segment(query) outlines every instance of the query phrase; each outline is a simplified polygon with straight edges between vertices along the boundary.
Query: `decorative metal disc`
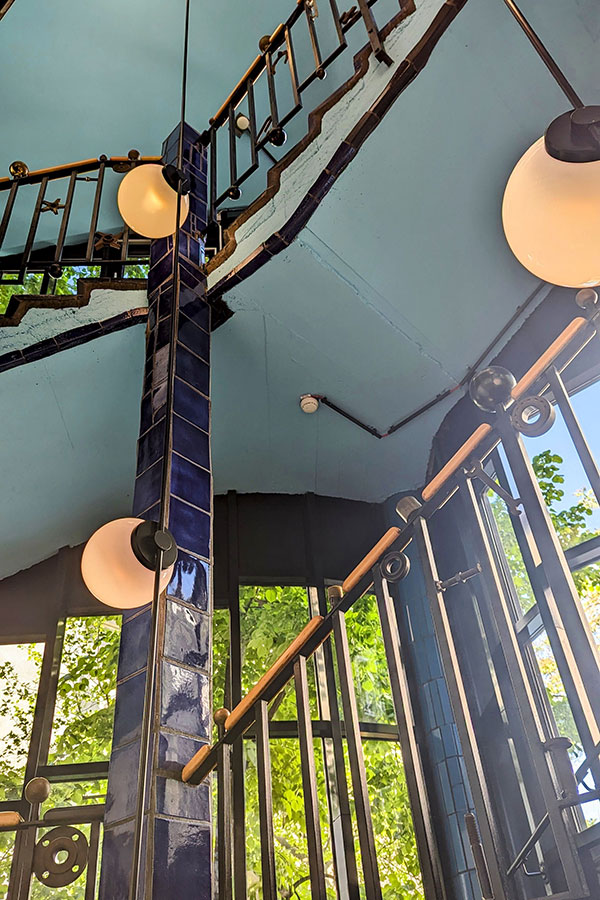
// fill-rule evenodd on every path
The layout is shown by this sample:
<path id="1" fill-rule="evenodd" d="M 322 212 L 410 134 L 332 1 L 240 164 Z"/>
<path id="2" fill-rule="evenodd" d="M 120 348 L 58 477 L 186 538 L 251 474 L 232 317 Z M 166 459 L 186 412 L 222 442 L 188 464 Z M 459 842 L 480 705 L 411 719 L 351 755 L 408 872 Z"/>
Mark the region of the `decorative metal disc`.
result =
<path id="1" fill-rule="evenodd" d="M 86 837 L 80 830 L 67 826 L 58 826 L 42 836 L 37 843 L 35 848 L 33 866 L 35 876 L 43 884 L 53 887 L 62 887 L 70 884 L 80 877 L 86 868 L 88 853 L 88 843 Z"/>
<path id="2" fill-rule="evenodd" d="M 541 436 L 547 432 L 554 424 L 556 413 L 552 404 L 543 396 L 529 396 L 519 399 L 513 406 L 511 410 L 511 420 L 514 428 L 526 436 L 531 437 Z"/>
<path id="3" fill-rule="evenodd" d="M 410 570 L 410 560 L 404 553 L 397 551 L 391 551 L 383 557 L 380 563 L 380 569 L 382 577 L 388 581 L 393 583 L 398 582 L 407 576 Z"/>

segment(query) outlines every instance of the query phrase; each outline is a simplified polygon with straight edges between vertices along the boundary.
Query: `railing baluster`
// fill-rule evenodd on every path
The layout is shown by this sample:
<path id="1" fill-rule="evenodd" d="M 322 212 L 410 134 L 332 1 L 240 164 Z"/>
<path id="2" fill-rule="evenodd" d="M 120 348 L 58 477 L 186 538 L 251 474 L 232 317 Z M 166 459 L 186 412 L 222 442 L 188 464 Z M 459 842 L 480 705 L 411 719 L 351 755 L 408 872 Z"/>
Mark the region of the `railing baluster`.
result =
<path id="1" fill-rule="evenodd" d="M 100 835 L 100 821 L 95 821 L 91 823 L 86 880 L 84 900 L 95 900 L 98 859 Z"/>
<path id="2" fill-rule="evenodd" d="M 87 245 L 86 250 L 86 261 L 91 263 L 94 256 L 94 247 L 102 192 L 106 165 L 102 160 L 99 165 L 98 172 L 97 181 L 91 218 Z"/>
<path id="3" fill-rule="evenodd" d="M 357 0 L 358 6 L 364 21 L 369 39 L 375 58 L 389 66 L 394 62 L 385 50 L 371 9 L 368 0 Z"/>
<path id="4" fill-rule="evenodd" d="M 254 84 L 252 78 L 249 78 L 247 84 L 248 115 L 249 121 L 249 132 L 251 143 L 251 163 L 252 167 L 258 167 L 257 135 L 256 114 L 254 92 Z"/>
<path id="5" fill-rule="evenodd" d="M 210 132 L 209 162 L 210 174 L 209 219 L 210 223 L 216 221 L 216 208 L 217 186 L 217 132 L 215 127 L 211 127 Z"/>
<path id="6" fill-rule="evenodd" d="M 443 877 L 437 865 L 438 855 L 435 837 L 432 826 L 432 818 L 428 803 L 427 785 L 422 766 L 419 748 L 417 743 L 408 683 L 402 660 L 400 636 L 393 603 L 387 582 L 382 577 L 378 564 L 373 571 L 375 589 L 397 726 L 399 734 L 404 769 L 410 801 L 425 893 L 426 897 L 443 897 Z"/>
<path id="7" fill-rule="evenodd" d="M 49 178 L 46 175 L 41 181 L 28 235 L 22 257 L 19 275 L 19 279 L 22 283 L 26 273 L 35 237 L 47 186 Z"/>
<path id="8" fill-rule="evenodd" d="M 323 68 L 320 48 L 313 17 L 312 9 L 312 5 L 304 0 L 304 8 L 311 46 L 315 63 L 315 70 L 320 78 L 325 77 L 325 72 Z"/>
<path id="9" fill-rule="evenodd" d="M 346 47 L 346 41 L 342 26 L 340 19 L 339 11 L 336 0 L 329 0 L 332 15 L 334 22 L 334 24 L 340 47 Z"/>
<path id="10" fill-rule="evenodd" d="M 232 877 L 231 854 L 231 767 L 230 754 L 231 748 L 229 744 L 224 743 L 219 747 L 217 767 L 217 851 L 218 869 L 218 900 L 231 900 L 231 883 Z"/>
<path id="11" fill-rule="evenodd" d="M 277 900 L 273 820 L 270 747 L 269 742 L 269 724 L 268 703 L 262 699 L 256 705 L 255 711 L 256 731 L 258 793 L 261 849 L 261 867 L 263 900 Z"/>
<path id="12" fill-rule="evenodd" d="M 312 900 L 326 900 L 326 892 L 317 787 L 312 728 L 307 679 L 306 658 L 300 655 L 294 666 L 294 675 L 298 716 L 298 730 L 300 749 L 304 802 L 311 890 Z"/>
<path id="13" fill-rule="evenodd" d="M 2 248 L 8 227 L 15 201 L 19 185 L 18 181 L 15 180 L 11 186 L 9 195 L 7 200 L 2 219 L 0 223 L 0 249 Z"/>
<path id="14" fill-rule="evenodd" d="M 287 54 L 287 59 L 295 105 L 296 109 L 301 108 L 301 100 L 298 85 L 297 66 L 290 27 L 286 25 L 285 34 L 285 38 Z"/>
<path id="15" fill-rule="evenodd" d="M 358 714 L 345 621 L 342 611 L 337 611 L 333 616 L 335 643 L 349 759 L 353 787 L 365 890 L 367 900 L 382 900 L 382 895 L 378 868 L 363 752 Z"/>
<path id="16" fill-rule="evenodd" d="M 270 130 L 276 129 L 279 125 L 279 120 L 275 80 L 275 70 L 273 64 L 271 50 L 267 50 L 265 54 L 266 73 L 268 89 L 271 122 L 270 125 Z"/>
<path id="17" fill-rule="evenodd" d="M 72 204 L 77 177 L 77 173 L 75 169 L 70 176 L 68 188 L 62 215 L 61 224 L 57 241 L 54 259 L 55 263 L 59 263 L 61 259 L 65 241 Z"/>
<path id="18" fill-rule="evenodd" d="M 228 116 L 229 159 L 230 187 L 233 188 L 237 185 L 237 156 L 236 139 L 235 110 L 232 102 L 229 107 Z"/>

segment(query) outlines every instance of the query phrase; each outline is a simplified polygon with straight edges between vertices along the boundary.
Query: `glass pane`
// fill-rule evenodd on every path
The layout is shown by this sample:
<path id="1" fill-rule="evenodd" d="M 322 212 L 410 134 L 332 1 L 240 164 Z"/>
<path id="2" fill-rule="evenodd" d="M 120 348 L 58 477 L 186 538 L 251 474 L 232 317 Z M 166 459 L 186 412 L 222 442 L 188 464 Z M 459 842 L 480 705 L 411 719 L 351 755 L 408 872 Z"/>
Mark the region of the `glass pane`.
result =
<path id="1" fill-rule="evenodd" d="M 522 612 L 527 612 L 536 602 L 532 587 L 516 536 L 511 516 L 504 501 L 491 489 L 487 494 L 489 505 L 497 530 L 500 542 Z"/>
<path id="2" fill-rule="evenodd" d="M 49 757 L 49 764 L 77 763 L 109 759 L 111 749 L 120 630 L 120 617 L 116 616 L 69 617 L 66 623 Z"/>
<path id="3" fill-rule="evenodd" d="M 0 800 L 10 800 L 20 798 L 22 793 L 23 781 L 32 728 L 44 647 L 43 644 L 0 645 Z"/>
<path id="4" fill-rule="evenodd" d="M 385 651 L 378 612 L 376 597 L 370 593 L 360 598 L 345 615 L 349 646 L 352 664 L 359 717 L 361 721 L 367 721 L 391 724 L 395 724 L 395 717 Z"/>
<path id="5" fill-rule="evenodd" d="M 306 625 L 310 617 L 306 588 L 297 586 L 273 587 L 241 586 L 240 591 L 242 672 L 242 697 L 250 690 Z M 278 720 L 294 720 L 297 716 L 293 682 L 290 682 L 282 693 L 274 701 L 270 709 L 271 718 Z M 316 697 L 314 679 L 314 667 L 311 663 L 307 666 L 312 713 L 316 716 Z"/>
<path id="6" fill-rule="evenodd" d="M 15 832 L 5 832 L 0 834 L 0 900 L 7 900 L 9 882 L 15 839 Z"/>
<path id="7" fill-rule="evenodd" d="M 58 807 L 98 805 L 105 803 L 107 788 L 107 780 L 102 778 L 97 780 L 68 782 L 60 783 L 52 783 L 50 797 L 41 805 L 40 816 L 44 815 L 48 810 Z"/>

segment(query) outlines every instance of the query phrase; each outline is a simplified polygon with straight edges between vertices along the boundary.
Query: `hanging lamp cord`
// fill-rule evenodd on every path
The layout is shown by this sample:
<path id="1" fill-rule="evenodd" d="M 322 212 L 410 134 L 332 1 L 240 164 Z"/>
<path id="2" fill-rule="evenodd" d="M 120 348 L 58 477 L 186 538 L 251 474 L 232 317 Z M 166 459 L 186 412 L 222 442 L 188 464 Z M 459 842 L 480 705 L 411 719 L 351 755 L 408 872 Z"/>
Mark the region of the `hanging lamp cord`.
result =
<path id="1" fill-rule="evenodd" d="M 134 823 L 134 841 L 130 881 L 129 900 L 141 900 L 138 895 L 142 878 L 142 865 L 152 859 L 153 829 L 150 818 L 144 823 L 146 805 L 151 811 L 155 791 L 150 783 L 150 803 L 147 804 L 148 775 L 155 701 L 156 673 L 158 658 L 158 636 L 160 621 L 160 579 L 163 563 L 163 551 L 158 547 L 154 582 L 153 599 L 148 652 L 138 773 L 136 813 Z M 180 264 L 180 248 L 182 192 L 183 148 L 186 108 L 189 44 L 190 0 L 185 0 L 180 123 L 177 156 L 177 168 L 180 174 L 177 184 L 176 225 L 173 250 L 173 286 L 167 381 L 167 394 L 165 408 L 165 431 L 162 468 L 159 524 L 162 531 L 168 528 L 171 473 L 172 437 L 172 420 L 181 281 Z M 152 865 L 144 864 L 145 876 L 144 898 L 152 898 Z M 145 854 L 142 853 L 142 839 L 145 828 L 147 832 Z"/>

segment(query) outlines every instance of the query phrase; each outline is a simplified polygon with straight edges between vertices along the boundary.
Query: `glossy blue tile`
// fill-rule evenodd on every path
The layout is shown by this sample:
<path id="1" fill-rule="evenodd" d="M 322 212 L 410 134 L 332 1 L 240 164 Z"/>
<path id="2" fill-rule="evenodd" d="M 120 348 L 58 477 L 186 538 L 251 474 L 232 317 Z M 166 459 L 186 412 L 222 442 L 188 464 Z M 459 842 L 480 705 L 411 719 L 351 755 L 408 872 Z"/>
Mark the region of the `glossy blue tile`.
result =
<path id="1" fill-rule="evenodd" d="M 143 713 L 145 682 L 146 676 L 144 671 L 120 683 L 117 688 L 117 700 L 115 706 L 115 713 L 113 731 L 113 747 L 119 747 L 139 737 L 141 729 L 141 722 Z"/>
<path id="2" fill-rule="evenodd" d="M 195 606 L 199 609 L 206 611 L 209 605 L 209 571 L 207 563 L 193 557 L 180 550 L 172 579 L 167 589 L 167 595 Z"/>
<path id="3" fill-rule="evenodd" d="M 206 469 L 210 469 L 210 454 L 209 439 L 207 433 L 174 414 L 172 431 L 173 451 Z"/>
<path id="4" fill-rule="evenodd" d="M 161 669 L 162 673 L 161 686 L 161 726 L 201 738 L 208 739 L 211 718 L 210 701 L 210 685 L 208 676 L 182 667 L 174 663 L 163 661 Z"/>
<path id="5" fill-rule="evenodd" d="M 183 286 L 180 296 L 180 310 L 197 325 L 206 331 L 210 331 L 210 308 L 205 300 L 203 299 L 201 286 L 199 290 L 193 290 Z"/>
<path id="6" fill-rule="evenodd" d="M 138 516 L 143 512 L 158 502 L 160 498 L 160 492 L 162 472 L 162 462 L 159 458 L 159 460 L 143 472 L 136 478 L 135 485 L 133 507 L 133 515 Z"/>
<path id="7" fill-rule="evenodd" d="M 130 875 L 132 862 L 134 838 L 134 826 L 133 821 L 110 828 L 105 828 L 102 847 L 103 862 L 101 872 L 99 893 L 101 900 L 128 900 Z"/>
<path id="8" fill-rule="evenodd" d="M 199 741 L 191 737 L 175 734 L 169 732 L 161 731 L 159 736 L 158 755 L 158 769 L 179 774 L 183 766 L 202 746 L 206 744 L 206 741 Z"/>
<path id="9" fill-rule="evenodd" d="M 121 680 L 138 671 L 146 666 L 148 649 L 150 622 L 150 609 L 148 608 L 145 612 L 131 619 L 124 620 L 121 631 L 120 649 L 118 669 L 118 679 Z"/>
<path id="10" fill-rule="evenodd" d="M 178 336 L 179 342 L 207 362 L 209 361 L 210 339 L 208 333 L 196 325 L 181 312 L 179 323 Z"/>
<path id="11" fill-rule="evenodd" d="M 152 266 L 151 273 L 151 279 L 153 287 L 159 286 L 168 278 L 172 276 L 173 268 L 173 258 L 170 252 L 162 257 Z"/>
<path id="12" fill-rule="evenodd" d="M 207 783 L 197 786 L 192 786 L 185 784 L 178 778 L 166 778 L 159 775 L 156 779 L 156 802 L 158 815 L 176 816 L 180 818 L 197 820 L 210 823 L 210 813 L 211 809 L 209 787 Z"/>
<path id="13" fill-rule="evenodd" d="M 211 900 L 212 892 L 211 851 L 211 839 L 209 826 L 188 823 L 179 820 L 157 819 L 155 823 L 153 897 L 158 899 L 192 897 L 196 900 Z"/>
<path id="14" fill-rule="evenodd" d="M 179 548 L 209 559 L 210 543 L 210 516 L 206 513 L 187 504 L 175 497 L 171 496 L 169 520 L 169 527 Z"/>
<path id="15" fill-rule="evenodd" d="M 200 360 L 193 354 L 180 345 L 177 352 L 176 369 L 176 374 L 190 385 L 208 396 L 209 388 L 209 369 L 208 365 Z"/>
<path id="16" fill-rule="evenodd" d="M 210 411 L 209 400 L 192 388 L 186 383 L 176 377 L 174 389 L 174 410 L 181 416 L 207 432 L 209 431 Z"/>
<path id="17" fill-rule="evenodd" d="M 164 447 L 164 420 L 154 425 L 146 434 L 141 437 L 138 443 L 138 464 L 137 471 L 139 475 L 148 468 L 162 456 Z"/>
<path id="18" fill-rule="evenodd" d="M 111 757 L 109 778 L 104 817 L 105 824 L 110 824 L 124 819 L 135 814 L 137 790 L 137 780 L 140 743 L 137 741 L 124 747 L 113 750 Z"/>
<path id="19" fill-rule="evenodd" d="M 171 600 L 167 600 L 164 646 L 164 655 L 173 660 L 201 668 L 206 668 L 208 661 L 210 639 L 209 620 L 207 615 L 191 609 Z"/>
<path id="20" fill-rule="evenodd" d="M 209 513 L 211 509 L 211 478 L 209 472 L 174 453 L 172 459 L 171 493 L 178 497 Z"/>

